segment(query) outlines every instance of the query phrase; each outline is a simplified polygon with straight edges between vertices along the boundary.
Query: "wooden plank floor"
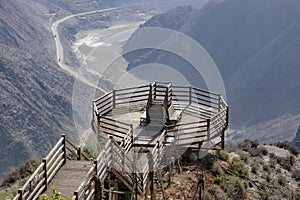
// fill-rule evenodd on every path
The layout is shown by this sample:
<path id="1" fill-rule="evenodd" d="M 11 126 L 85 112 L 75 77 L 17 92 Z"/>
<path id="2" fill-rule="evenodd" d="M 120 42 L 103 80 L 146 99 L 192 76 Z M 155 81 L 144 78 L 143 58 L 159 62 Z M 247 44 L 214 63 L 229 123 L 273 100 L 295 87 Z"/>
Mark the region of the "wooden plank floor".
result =
<path id="1" fill-rule="evenodd" d="M 86 161 L 68 160 L 65 165 L 61 168 L 49 185 L 46 194 L 52 195 L 52 189 L 56 189 L 57 190 L 61 193 L 63 197 L 72 197 L 74 193 L 74 192 L 79 186 L 81 184 L 92 165 L 90 161 Z"/>

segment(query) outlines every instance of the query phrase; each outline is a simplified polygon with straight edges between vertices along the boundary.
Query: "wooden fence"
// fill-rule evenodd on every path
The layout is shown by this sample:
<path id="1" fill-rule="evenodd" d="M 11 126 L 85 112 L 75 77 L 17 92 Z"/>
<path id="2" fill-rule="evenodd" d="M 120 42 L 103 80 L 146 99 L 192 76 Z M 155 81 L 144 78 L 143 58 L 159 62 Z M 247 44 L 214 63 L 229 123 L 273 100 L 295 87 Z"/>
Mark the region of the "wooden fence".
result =
<path id="1" fill-rule="evenodd" d="M 61 167 L 65 164 L 67 159 L 75 159 L 79 160 L 83 157 L 85 159 L 89 159 L 85 154 L 81 152 L 81 148 L 76 146 L 71 142 L 67 139 L 65 135 L 62 136 L 46 157 L 42 161 L 42 162 L 35 171 L 26 182 L 23 187 L 18 190 L 18 194 L 15 196 L 14 200 L 23 200 L 21 199 L 33 200 L 38 199 L 41 194 L 46 191 L 50 182 L 57 173 Z"/>

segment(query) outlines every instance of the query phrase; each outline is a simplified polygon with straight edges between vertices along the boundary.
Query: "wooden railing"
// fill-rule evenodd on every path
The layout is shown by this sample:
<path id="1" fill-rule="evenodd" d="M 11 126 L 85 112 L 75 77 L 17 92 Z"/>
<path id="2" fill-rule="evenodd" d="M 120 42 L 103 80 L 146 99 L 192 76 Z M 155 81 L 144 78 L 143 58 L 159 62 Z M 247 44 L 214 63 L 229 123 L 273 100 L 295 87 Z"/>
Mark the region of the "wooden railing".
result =
<path id="1" fill-rule="evenodd" d="M 127 153 L 131 149 L 133 142 L 133 135 L 132 131 L 129 131 L 120 144 L 115 141 L 114 137 L 111 136 L 98 156 L 93 162 L 94 166 L 90 168 L 90 169 L 85 178 L 79 187 L 74 193 L 73 200 L 77 200 L 82 199 L 88 200 L 92 199 L 95 191 L 94 187 L 94 183 L 92 180 L 94 175 L 97 175 L 101 181 L 104 181 L 108 173 L 111 169 L 115 169 L 117 171 L 122 172 L 122 176 L 127 180 L 128 184 L 132 185 L 132 178 L 133 178 L 129 172 L 133 172 L 132 165 L 132 161 L 128 158 Z"/>
<path id="2" fill-rule="evenodd" d="M 149 85 L 147 85 L 123 89 L 115 90 L 97 99 L 93 102 L 94 106 L 94 111 L 98 117 L 101 117 L 112 110 L 112 109 L 122 105 L 130 107 L 139 103 L 145 107 L 150 106 L 154 100 L 165 102 L 166 109 L 168 108 L 173 100 L 173 104 L 189 105 L 193 104 L 200 107 L 203 112 L 216 114 L 227 107 L 228 107 L 221 95 L 205 90 L 190 86 L 175 86 L 168 82 L 155 82 Z"/>
<path id="3" fill-rule="evenodd" d="M 138 87 L 134 87 L 123 89 L 113 90 L 114 96 L 113 94 L 114 104 L 113 102 L 114 108 L 123 106 L 127 106 L 137 105 L 139 102 L 141 105 L 145 105 L 146 104 L 148 100 L 148 96 L 151 85 L 145 85 L 143 86 Z"/>
<path id="4" fill-rule="evenodd" d="M 93 101 L 94 111 L 97 115 L 97 116 L 101 116 L 100 117 L 111 111 L 114 107 L 114 93 L 112 92 L 110 92 Z"/>
<path id="5" fill-rule="evenodd" d="M 26 182 L 23 187 L 18 190 L 18 194 L 15 196 L 14 200 L 22 200 L 24 199 L 29 200 L 34 199 L 38 199 L 43 192 L 47 190 L 48 185 L 59 170 L 66 162 L 67 159 L 75 159 L 80 160 L 83 156 L 83 158 L 88 159 L 88 158 L 85 154 L 81 152 L 81 148 L 76 146 L 71 142 L 67 139 L 65 135 L 62 136 L 46 157 L 42 161 L 42 162 L 35 171 L 29 178 Z"/>
<path id="6" fill-rule="evenodd" d="M 174 141 L 175 145 L 184 145 L 198 143 L 203 141 L 206 140 L 207 135 L 208 131 L 208 120 L 204 121 L 195 121 L 182 124 L 177 124 L 166 126 L 167 133 L 169 137 L 174 137 Z"/>
<path id="7" fill-rule="evenodd" d="M 116 121 L 111 118 L 106 117 L 102 116 L 100 122 L 100 130 L 101 132 L 115 137 L 119 140 L 122 140 L 125 139 L 130 133 L 132 136 L 133 132 L 133 125 L 131 124 L 119 121 Z"/>

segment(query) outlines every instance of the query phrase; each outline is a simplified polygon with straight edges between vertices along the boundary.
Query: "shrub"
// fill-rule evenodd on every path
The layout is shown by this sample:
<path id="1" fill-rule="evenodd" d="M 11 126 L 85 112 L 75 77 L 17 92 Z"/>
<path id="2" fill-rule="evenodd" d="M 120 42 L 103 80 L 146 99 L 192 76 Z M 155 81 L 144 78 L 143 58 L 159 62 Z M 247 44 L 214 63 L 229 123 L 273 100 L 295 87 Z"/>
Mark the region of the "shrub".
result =
<path id="1" fill-rule="evenodd" d="M 219 186 L 215 185 L 213 186 L 212 187 L 208 189 L 209 194 L 211 194 L 215 199 L 222 200 L 227 200 L 228 198 L 226 194 Z"/>
<path id="2" fill-rule="evenodd" d="M 291 156 L 287 158 L 281 157 L 276 157 L 275 155 L 278 164 L 279 164 L 285 169 L 289 171 L 291 170 L 293 165 L 294 165 L 295 159 L 293 156 Z"/>
<path id="3" fill-rule="evenodd" d="M 1 186 L 9 185 L 13 184 L 17 181 L 25 178 L 32 174 L 39 165 L 40 165 L 41 161 L 37 159 L 32 159 L 34 160 L 28 160 L 16 167 L 11 169 L 4 177 L 2 182 L 0 185 Z"/>
<path id="4" fill-rule="evenodd" d="M 270 170 L 270 167 L 266 164 L 263 165 L 263 170 L 267 172 L 271 171 Z"/>
<path id="5" fill-rule="evenodd" d="M 249 154 L 246 152 L 242 151 L 238 151 L 238 153 L 242 161 L 243 160 L 246 164 L 248 162 L 249 158 Z"/>
<path id="6" fill-rule="evenodd" d="M 284 186 L 286 185 L 286 178 L 283 176 L 281 174 L 278 178 L 278 180 L 277 180 L 279 185 Z"/>
<path id="7" fill-rule="evenodd" d="M 207 191 L 205 191 L 204 194 L 204 199 L 207 200 L 216 200 L 214 196 Z"/>
<path id="8" fill-rule="evenodd" d="M 217 176 L 216 178 L 215 176 L 214 183 L 215 184 L 219 185 L 223 187 L 223 185 L 226 181 L 226 177 L 224 176 Z"/>
<path id="9" fill-rule="evenodd" d="M 273 169 L 277 168 L 276 167 L 276 163 L 278 163 L 273 159 L 272 159 L 268 162 L 270 163 L 270 167 Z"/>
<path id="10" fill-rule="evenodd" d="M 270 159 L 275 159 L 276 157 L 274 153 L 270 153 L 269 155 Z"/>
<path id="11" fill-rule="evenodd" d="M 262 175 L 262 179 L 263 178 L 269 183 L 271 180 L 271 175 L 269 171 L 267 174 Z"/>
<path id="12" fill-rule="evenodd" d="M 228 162 L 229 158 L 229 156 L 227 152 L 223 150 L 218 150 L 217 152 L 217 156 L 222 160 Z"/>
<path id="13" fill-rule="evenodd" d="M 64 198 L 62 197 L 60 192 L 54 189 L 52 191 L 52 195 L 50 196 L 46 194 L 41 195 L 39 198 L 39 200 L 71 200 L 71 198 Z"/>
<path id="14" fill-rule="evenodd" d="M 300 153 L 298 149 L 295 147 L 291 145 L 287 144 L 283 142 L 276 142 L 278 143 L 274 143 L 273 145 L 278 147 L 281 148 L 282 148 L 289 151 L 290 153 L 296 156 Z"/>
<path id="15" fill-rule="evenodd" d="M 249 149 L 249 154 L 253 157 L 258 156 L 263 157 L 261 156 L 266 156 L 268 153 L 267 149 L 264 147 L 261 146 L 257 148 L 253 148 Z"/>
<path id="16" fill-rule="evenodd" d="M 237 200 L 244 199 L 244 196 L 245 190 L 243 181 L 241 180 L 237 177 L 233 177 L 229 179 L 227 186 L 225 189 L 225 191 L 227 195 L 230 199 Z"/>
<path id="17" fill-rule="evenodd" d="M 298 169 L 297 169 L 292 172 L 292 176 L 296 181 L 300 181 L 300 170 Z"/>
<path id="18" fill-rule="evenodd" d="M 251 172 L 255 174 L 257 174 L 257 172 L 259 169 L 259 165 L 256 163 L 252 163 L 251 166 Z"/>
<path id="19" fill-rule="evenodd" d="M 233 152 L 237 152 L 238 150 L 238 148 L 234 145 L 228 144 L 230 145 L 226 145 L 225 147 L 225 151 L 229 152 L 229 153 Z"/>
<path id="20" fill-rule="evenodd" d="M 259 144 L 257 140 L 254 141 L 250 140 L 247 140 L 243 141 L 244 142 L 238 144 L 238 146 L 239 148 L 244 150 L 245 151 L 249 152 L 249 150 L 253 148 L 257 148 Z"/>
<path id="21" fill-rule="evenodd" d="M 216 176 L 223 176 L 224 175 L 224 171 L 223 170 L 218 162 L 215 162 L 213 166 L 212 173 Z"/>
<path id="22" fill-rule="evenodd" d="M 269 190 L 264 187 L 263 187 L 258 190 L 258 194 L 259 194 L 262 200 L 269 200 L 271 198 L 271 194 L 270 194 Z"/>
<path id="23" fill-rule="evenodd" d="M 264 154 L 264 156 L 268 155 L 268 151 L 265 147 L 261 147 L 259 148 L 263 156 Z"/>
<path id="24" fill-rule="evenodd" d="M 218 162 L 215 162 L 213 166 L 212 172 L 215 176 L 214 182 L 215 184 L 220 185 L 222 186 L 226 181 L 226 177 L 224 172 L 221 166 Z"/>
<path id="25" fill-rule="evenodd" d="M 241 175 L 246 176 L 248 176 L 248 169 L 244 162 L 239 159 L 235 158 L 234 157 L 231 163 L 232 168 L 233 170 Z"/>

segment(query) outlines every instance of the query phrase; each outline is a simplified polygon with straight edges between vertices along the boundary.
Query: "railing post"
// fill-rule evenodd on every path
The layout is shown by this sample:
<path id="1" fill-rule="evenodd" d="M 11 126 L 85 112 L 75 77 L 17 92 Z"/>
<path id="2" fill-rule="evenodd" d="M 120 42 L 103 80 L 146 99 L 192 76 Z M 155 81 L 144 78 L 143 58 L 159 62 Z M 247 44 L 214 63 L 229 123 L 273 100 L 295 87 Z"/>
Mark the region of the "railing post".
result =
<path id="1" fill-rule="evenodd" d="M 225 130 L 222 130 L 221 137 L 221 149 L 224 150 L 225 146 Z"/>
<path id="2" fill-rule="evenodd" d="M 227 106 L 226 109 L 226 128 L 228 128 L 229 124 L 229 106 Z"/>
<path id="3" fill-rule="evenodd" d="M 154 101 L 156 98 L 156 82 L 155 80 L 153 84 L 154 88 Z"/>
<path id="4" fill-rule="evenodd" d="M 45 158 L 44 157 L 42 161 L 44 165 L 43 168 L 44 172 L 44 176 L 45 182 L 44 180 L 45 184 L 44 182 L 45 186 L 45 190 L 47 190 L 48 186 L 48 178 L 47 163 L 47 159 Z"/>
<path id="5" fill-rule="evenodd" d="M 172 83 L 169 83 L 168 86 L 168 106 L 170 106 L 172 102 Z"/>
<path id="6" fill-rule="evenodd" d="M 113 93 L 113 108 L 117 107 L 116 106 L 116 90 L 114 88 Z"/>
<path id="7" fill-rule="evenodd" d="M 18 192 L 19 196 L 19 200 L 23 200 L 23 189 L 19 189 Z"/>
<path id="8" fill-rule="evenodd" d="M 212 120 L 208 119 L 207 120 L 207 141 L 210 141 L 210 121 Z"/>
<path id="9" fill-rule="evenodd" d="M 160 143 L 161 142 L 157 141 L 158 155 L 158 161 L 160 158 Z"/>
<path id="10" fill-rule="evenodd" d="M 76 191 L 74 192 L 75 200 L 79 200 L 78 191 Z"/>
<path id="11" fill-rule="evenodd" d="M 155 198 L 154 183 L 154 165 L 153 156 L 149 150 L 147 153 L 148 162 L 149 170 L 149 177 L 148 182 L 150 182 L 150 186 L 151 200 L 154 200 Z M 144 189 L 144 184 L 143 187 Z M 146 184 L 147 186 L 147 183 Z"/>
<path id="12" fill-rule="evenodd" d="M 77 160 L 81 160 L 81 148 L 82 147 L 78 146 L 77 153 Z"/>
<path id="13" fill-rule="evenodd" d="M 98 163 L 97 159 L 93 161 L 94 165 L 94 170 L 97 176 L 98 172 Z"/>
<path id="14" fill-rule="evenodd" d="M 132 144 L 131 144 L 133 147 L 134 143 L 134 138 L 133 133 L 134 135 L 133 130 L 133 124 L 130 124 L 131 132 L 131 140 Z"/>
<path id="15" fill-rule="evenodd" d="M 109 136 L 110 142 L 111 140 L 110 147 L 110 152 L 107 153 L 111 154 L 110 158 L 111 156 L 111 159 L 113 159 L 113 155 L 114 149 L 113 148 L 114 144 L 113 146 L 114 138 L 113 136 Z M 114 166 L 113 167 L 114 163 L 112 162 L 111 161 L 111 166 L 108 167 L 113 168 Z"/>
<path id="16" fill-rule="evenodd" d="M 122 153 L 121 151 L 122 155 L 122 172 L 126 171 L 125 170 L 125 149 L 122 149 Z M 126 145 L 125 144 L 125 140 L 123 138 L 122 142 L 124 145 L 125 147 Z"/>
<path id="17" fill-rule="evenodd" d="M 66 164 L 67 156 L 67 154 L 66 149 L 67 151 L 66 146 L 66 135 L 64 134 L 62 134 L 63 140 L 62 144 L 63 146 L 63 157 L 64 161 L 63 164 Z"/>
<path id="18" fill-rule="evenodd" d="M 192 102 L 192 86 L 189 86 L 189 106 Z"/>
<path id="19" fill-rule="evenodd" d="M 218 94 L 218 112 L 222 111 L 221 110 L 221 94 Z"/>
<path id="20" fill-rule="evenodd" d="M 152 94 L 153 96 L 152 91 L 152 86 L 150 83 L 149 87 L 150 85 L 149 90 L 149 95 L 148 99 L 150 104 L 152 104 Z"/>

